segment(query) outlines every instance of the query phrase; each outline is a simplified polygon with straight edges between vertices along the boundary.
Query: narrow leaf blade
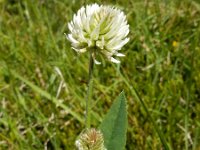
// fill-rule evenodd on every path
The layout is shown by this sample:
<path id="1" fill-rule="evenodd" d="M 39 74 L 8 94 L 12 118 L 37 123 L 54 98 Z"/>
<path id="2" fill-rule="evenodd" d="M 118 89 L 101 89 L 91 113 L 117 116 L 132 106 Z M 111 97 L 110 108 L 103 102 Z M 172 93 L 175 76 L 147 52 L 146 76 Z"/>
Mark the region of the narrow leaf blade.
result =
<path id="1" fill-rule="evenodd" d="M 101 130 L 104 136 L 104 140 L 107 150 L 124 150 L 125 148 L 126 141 L 127 123 L 127 114 L 126 103 L 126 99 L 124 93 L 125 92 L 121 92 L 117 99 L 114 102 L 111 107 L 109 111 L 103 120 L 100 126 L 100 130 Z"/>
<path id="2" fill-rule="evenodd" d="M 36 92 L 40 94 L 46 98 L 50 100 L 58 106 L 70 113 L 72 116 L 82 123 L 84 122 L 83 118 L 81 117 L 80 116 L 80 115 L 73 111 L 67 106 L 61 103 L 59 103 L 59 100 L 55 97 L 50 94 L 46 91 L 43 90 L 39 87 L 35 85 L 31 82 L 26 79 L 18 74 L 18 73 L 12 70 L 11 72 L 13 76 L 24 82 L 24 83 L 30 87 Z"/>

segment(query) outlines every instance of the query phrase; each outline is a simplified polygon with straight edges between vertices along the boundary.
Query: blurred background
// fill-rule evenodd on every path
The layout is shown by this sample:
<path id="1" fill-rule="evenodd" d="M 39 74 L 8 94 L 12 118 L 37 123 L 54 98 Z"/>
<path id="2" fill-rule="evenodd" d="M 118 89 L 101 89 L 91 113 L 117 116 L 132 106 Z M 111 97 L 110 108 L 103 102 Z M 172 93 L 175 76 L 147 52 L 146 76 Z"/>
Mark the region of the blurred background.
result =
<path id="1" fill-rule="evenodd" d="M 109 0 L 103 1 L 95 0 L 0 0 L 0 150 L 64 150 L 75 149 L 74 142 L 77 137 L 84 127 L 85 99 L 88 76 L 88 53 L 79 56 L 72 48 L 64 33 L 68 33 L 67 24 L 80 7 L 86 4 L 95 3 L 115 6 L 125 12 L 130 26 L 130 42 L 120 51 L 127 56 L 121 59 L 121 65 L 104 62 L 100 65 L 95 65 L 94 76 L 92 126 L 97 127 L 119 93 L 123 90 L 127 98 L 128 114 L 127 150 L 163 150 L 162 143 L 147 113 L 134 93 L 133 89 L 136 89 L 151 115 L 162 132 L 170 148 L 176 150 L 200 150 L 200 2 L 193 0 Z"/>

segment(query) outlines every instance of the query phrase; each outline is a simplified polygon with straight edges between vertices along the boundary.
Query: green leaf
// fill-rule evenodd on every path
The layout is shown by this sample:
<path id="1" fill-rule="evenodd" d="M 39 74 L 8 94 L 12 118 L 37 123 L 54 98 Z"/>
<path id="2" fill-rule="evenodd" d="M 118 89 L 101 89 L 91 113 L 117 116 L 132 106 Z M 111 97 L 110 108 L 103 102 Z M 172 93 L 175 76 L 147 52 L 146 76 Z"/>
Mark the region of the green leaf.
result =
<path id="1" fill-rule="evenodd" d="M 126 99 L 124 93 L 125 92 L 121 92 L 117 99 L 114 102 L 111 107 L 109 111 L 103 120 L 100 126 L 100 130 L 102 131 L 104 138 L 105 146 L 107 149 L 108 150 L 124 150 L 125 148 L 126 141 L 127 123 L 127 114 L 126 103 Z"/>

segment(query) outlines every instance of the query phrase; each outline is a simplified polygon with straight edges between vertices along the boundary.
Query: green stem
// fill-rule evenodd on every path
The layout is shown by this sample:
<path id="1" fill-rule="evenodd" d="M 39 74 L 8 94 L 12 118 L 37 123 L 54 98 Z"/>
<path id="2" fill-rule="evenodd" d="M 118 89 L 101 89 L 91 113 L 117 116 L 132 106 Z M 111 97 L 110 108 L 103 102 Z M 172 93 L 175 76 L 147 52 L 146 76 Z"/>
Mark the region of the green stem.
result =
<path id="1" fill-rule="evenodd" d="M 163 145 L 165 150 L 170 150 L 171 148 L 169 147 L 163 134 L 157 125 L 154 119 L 148 109 L 145 103 L 139 95 L 139 94 L 136 89 L 132 86 L 130 84 L 124 77 L 120 72 L 120 75 L 124 81 L 125 83 L 129 88 L 131 92 L 141 104 L 145 111 L 148 116 L 148 117 L 152 123 L 161 141 Z"/>
<path id="2" fill-rule="evenodd" d="M 188 144 L 189 146 L 188 139 L 188 131 L 189 133 L 188 129 L 189 123 L 188 119 L 188 115 L 189 101 L 189 90 L 187 90 L 186 106 L 185 111 L 185 150 L 188 150 Z"/>
<path id="3" fill-rule="evenodd" d="M 133 93 L 140 102 L 142 105 L 144 109 L 147 114 L 149 119 L 152 123 L 161 141 L 163 145 L 165 150 L 170 150 L 170 149 L 167 143 L 163 134 L 157 125 L 155 121 L 151 115 L 147 107 L 144 102 L 139 95 L 135 88 L 133 86 L 132 91 Z"/>
<path id="4" fill-rule="evenodd" d="M 90 56 L 89 69 L 88 84 L 87 91 L 86 106 L 86 128 L 90 128 L 91 124 L 91 105 L 92 91 L 92 87 L 93 79 L 92 81 L 93 68 L 94 64 L 92 56 L 92 50 L 90 50 Z"/>

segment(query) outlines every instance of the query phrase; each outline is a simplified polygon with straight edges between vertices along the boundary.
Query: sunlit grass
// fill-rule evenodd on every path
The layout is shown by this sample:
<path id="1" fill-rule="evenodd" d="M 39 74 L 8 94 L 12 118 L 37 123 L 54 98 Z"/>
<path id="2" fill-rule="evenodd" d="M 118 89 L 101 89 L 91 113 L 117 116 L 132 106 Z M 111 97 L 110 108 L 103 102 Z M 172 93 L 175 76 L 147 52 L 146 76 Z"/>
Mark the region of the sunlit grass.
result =
<path id="1" fill-rule="evenodd" d="M 103 4 L 112 4 L 122 9 L 127 15 L 130 26 L 130 42 L 122 50 L 127 56 L 121 59 L 121 66 L 105 62 L 94 68 L 94 81 L 93 100 L 92 125 L 97 126 L 119 93 L 124 90 L 128 103 L 128 114 L 129 124 L 127 138 L 127 149 L 136 149 L 140 150 L 149 149 L 162 149 L 162 143 L 151 120 L 143 107 L 134 93 L 133 89 L 137 90 L 140 97 L 147 107 L 149 112 L 162 133 L 164 138 L 171 149 L 182 150 L 198 150 L 200 146 L 200 61 L 200 4 L 195 1 L 184 0 L 175 2 L 158 0 L 150 2 L 130 1 L 119 0 L 115 1 L 104 1 Z M 74 142 L 77 136 L 84 127 L 85 94 L 87 86 L 88 55 L 78 55 L 70 48 L 70 44 L 66 39 L 64 33 L 68 33 L 67 22 L 71 20 L 74 13 L 86 2 L 65 0 L 51 1 L 43 0 L 36 2 L 25 0 L 21 2 L 0 0 L 0 149 L 26 150 L 37 149 L 74 149 Z"/>

